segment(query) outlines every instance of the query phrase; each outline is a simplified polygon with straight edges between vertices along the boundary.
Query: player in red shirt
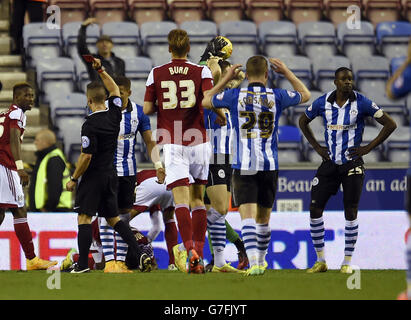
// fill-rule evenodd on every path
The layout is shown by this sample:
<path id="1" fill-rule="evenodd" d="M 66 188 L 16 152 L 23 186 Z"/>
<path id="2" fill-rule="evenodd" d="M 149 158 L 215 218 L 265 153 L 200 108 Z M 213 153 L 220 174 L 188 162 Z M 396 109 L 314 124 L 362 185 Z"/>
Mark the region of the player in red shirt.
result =
<path id="1" fill-rule="evenodd" d="M 166 176 L 165 182 L 168 190 L 172 190 L 175 204 L 175 212 L 180 233 L 189 257 L 189 273 L 204 273 L 203 254 L 203 248 L 207 226 L 206 211 L 203 200 L 205 184 L 207 183 L 209 161 L 211 154 L 211 149 L 207 139 L 201 102 L 205 92 L 211 89 L 213 85 L 211 70 L 207 67 L 188 62 L 187 57 L 190 47 L 189 37 L 184 30 L 175 29 L 168 34 L 169 50 L 172 59 L 169 63 L 153 68 L 147 80 L 144 104 L 144 114 L 151 114 L 157 112 L 157 138 L 158 144 L 162 144 L 165 162 Z M 225 122 L 225 117 L 222 113 L 218 113 L 221 120 Z M 195 182 L 190 186 L 189 179 L 191 175 Z M 190 215 L 190 206 L 192 211 L 192 219 Z"/>
<path id="2" fill-rule="evenodd" d="M 14 229 L 27 259 L 26 264 L 27 270 L 43 270 L 48 268 L 57 264 L 57 261 L 46 261 L 35 256 L 31 233 L 27 220 L 27 213 L 25 207 L 23 187 L 27 185 L 29 181 L 29 176 L 24 170 L 21 154 L 21 145 L 26 123 L 26 117 L 25 112 L 31 109 L 34 103 L 34 93 L 32 87 L 27 83 L 19 83 L 14 86 L 13 91 L 13 102 L 8 110 L 0 114 L 0 225 L 5 217 L 5 212 L 7 208 L 12 212 L 14 219 Z"/>

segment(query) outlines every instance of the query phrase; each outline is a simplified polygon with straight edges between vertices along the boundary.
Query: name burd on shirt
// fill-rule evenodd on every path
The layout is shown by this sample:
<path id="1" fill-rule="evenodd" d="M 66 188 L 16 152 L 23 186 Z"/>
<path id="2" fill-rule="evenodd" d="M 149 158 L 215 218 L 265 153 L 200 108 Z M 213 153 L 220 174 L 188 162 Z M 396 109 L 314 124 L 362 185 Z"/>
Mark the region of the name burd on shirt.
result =
<path id="1" fill-rule="evenodd" d="M 170 73 L 170 75 L 180 74 L 187 75 L 189 70 L 189 68 L 187 67 L 177 66 L 173 66 L 175 67 L 170 67 L 168 68 Z"/>

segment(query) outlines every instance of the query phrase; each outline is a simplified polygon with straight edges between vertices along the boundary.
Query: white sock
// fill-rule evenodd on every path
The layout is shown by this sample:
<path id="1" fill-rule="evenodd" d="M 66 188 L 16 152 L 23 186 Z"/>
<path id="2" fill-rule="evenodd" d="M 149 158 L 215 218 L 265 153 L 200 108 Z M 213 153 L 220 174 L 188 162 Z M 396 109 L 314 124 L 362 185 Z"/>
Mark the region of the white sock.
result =
<path id="1" fill-rule="evenodd" d="M 160 211 L 156 211 L 152 213 L 150 213 L 150 217 L 152 226 L 150 230 L 147 235 L 147 237 L 150 242 L 154 241 L 161 231 L 161 213 Z"/>
<path id="2" fill-rule="evenodd" d="M 257 222 L 256 226 L 257 242 L 258 262 L 259 266 L 263 266 L 265 261 L 265 256 L 266 256 L 271 237 L 271 230 L 268 224 L 258 224 Z"/>
<path id="3" fill-rule="evenodd" d="M 224 257 L 224 251 L 226 243 L 226 233 L 225 216 L 220 214 L 220 218 L 213 224 L 209 226 L 210 238 L 212 243 L 214 256 L 214 264 L 220 268 L 226 264 L 226 261 Z"/>
<path id="4" fill-rule="evenodd" d="M 114 233 L 114 229 L 107 223 L 106 219 L 102 218 L 99 218 L 99 224 L 100 238 L 102 245 L 104 257 L 106 262 L 114 260 L 114 242 L 115 238 Z"/>
<path id="5" fill-rule="evenodd" d="M 354 251 L 356 242 L 358 237 L 358 219 L 351 221 L 346 220 L 345 231 L 345 257 L 343 262 L 342 265 L 350 265 L 352 256 Z"/>
<path id="6" fill-rule="evenodd" d="M 321 262 L 325 262 L 324 255 L 324 237 L 325 231 L 324 226 L 323 217 L 319 217 L 321 218 L 316 218 L 314 219 L 310 218 L 310 232 L 314 248 L 317 254 L 317 261 Z"/>

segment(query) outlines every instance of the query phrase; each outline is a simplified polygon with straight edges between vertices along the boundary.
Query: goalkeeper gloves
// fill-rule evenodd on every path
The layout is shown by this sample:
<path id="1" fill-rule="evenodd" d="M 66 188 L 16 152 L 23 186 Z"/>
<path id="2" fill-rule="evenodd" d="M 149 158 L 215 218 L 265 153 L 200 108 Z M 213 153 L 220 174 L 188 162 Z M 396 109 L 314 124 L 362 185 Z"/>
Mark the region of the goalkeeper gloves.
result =
<path id="1" fill-rule="evenodd" d="M 213 39 L 208 43 L 206 48 L 202 56 L 201 55 L 200 63 L 202 62 L 206 62 L 209 58 L 213 56 L 222 57 L 224 56 L 224 53 L 220 51 L 228 44 L 222 37 L 216 37 Z"/>

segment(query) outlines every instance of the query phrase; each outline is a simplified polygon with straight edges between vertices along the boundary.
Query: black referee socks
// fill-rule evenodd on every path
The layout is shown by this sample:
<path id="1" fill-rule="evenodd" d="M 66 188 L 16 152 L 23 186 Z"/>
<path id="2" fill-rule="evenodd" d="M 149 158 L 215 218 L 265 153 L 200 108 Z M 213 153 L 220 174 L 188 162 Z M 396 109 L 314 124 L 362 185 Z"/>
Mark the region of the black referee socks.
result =
<path id="1" fill-rule="evenodd" d="M 78 226 L 78 239 L 79 257 L 78 264 L 81 269 L 89 268 L 88 267 L 88 256 L 91 244 L 92 244 L 92 228 L 91 224 L 81 224 L 79 225 Z"/>
<path id="2" fill-rule="evenodd" d="M 120 220 L 114 227 L 114 229 L 122 238 L 128 245 L 131 250 L 134 251 L 135 254 L 139 255 L 141 254 L 141 250 L 133 233 L 130 228 L 127 224 Z"/>

